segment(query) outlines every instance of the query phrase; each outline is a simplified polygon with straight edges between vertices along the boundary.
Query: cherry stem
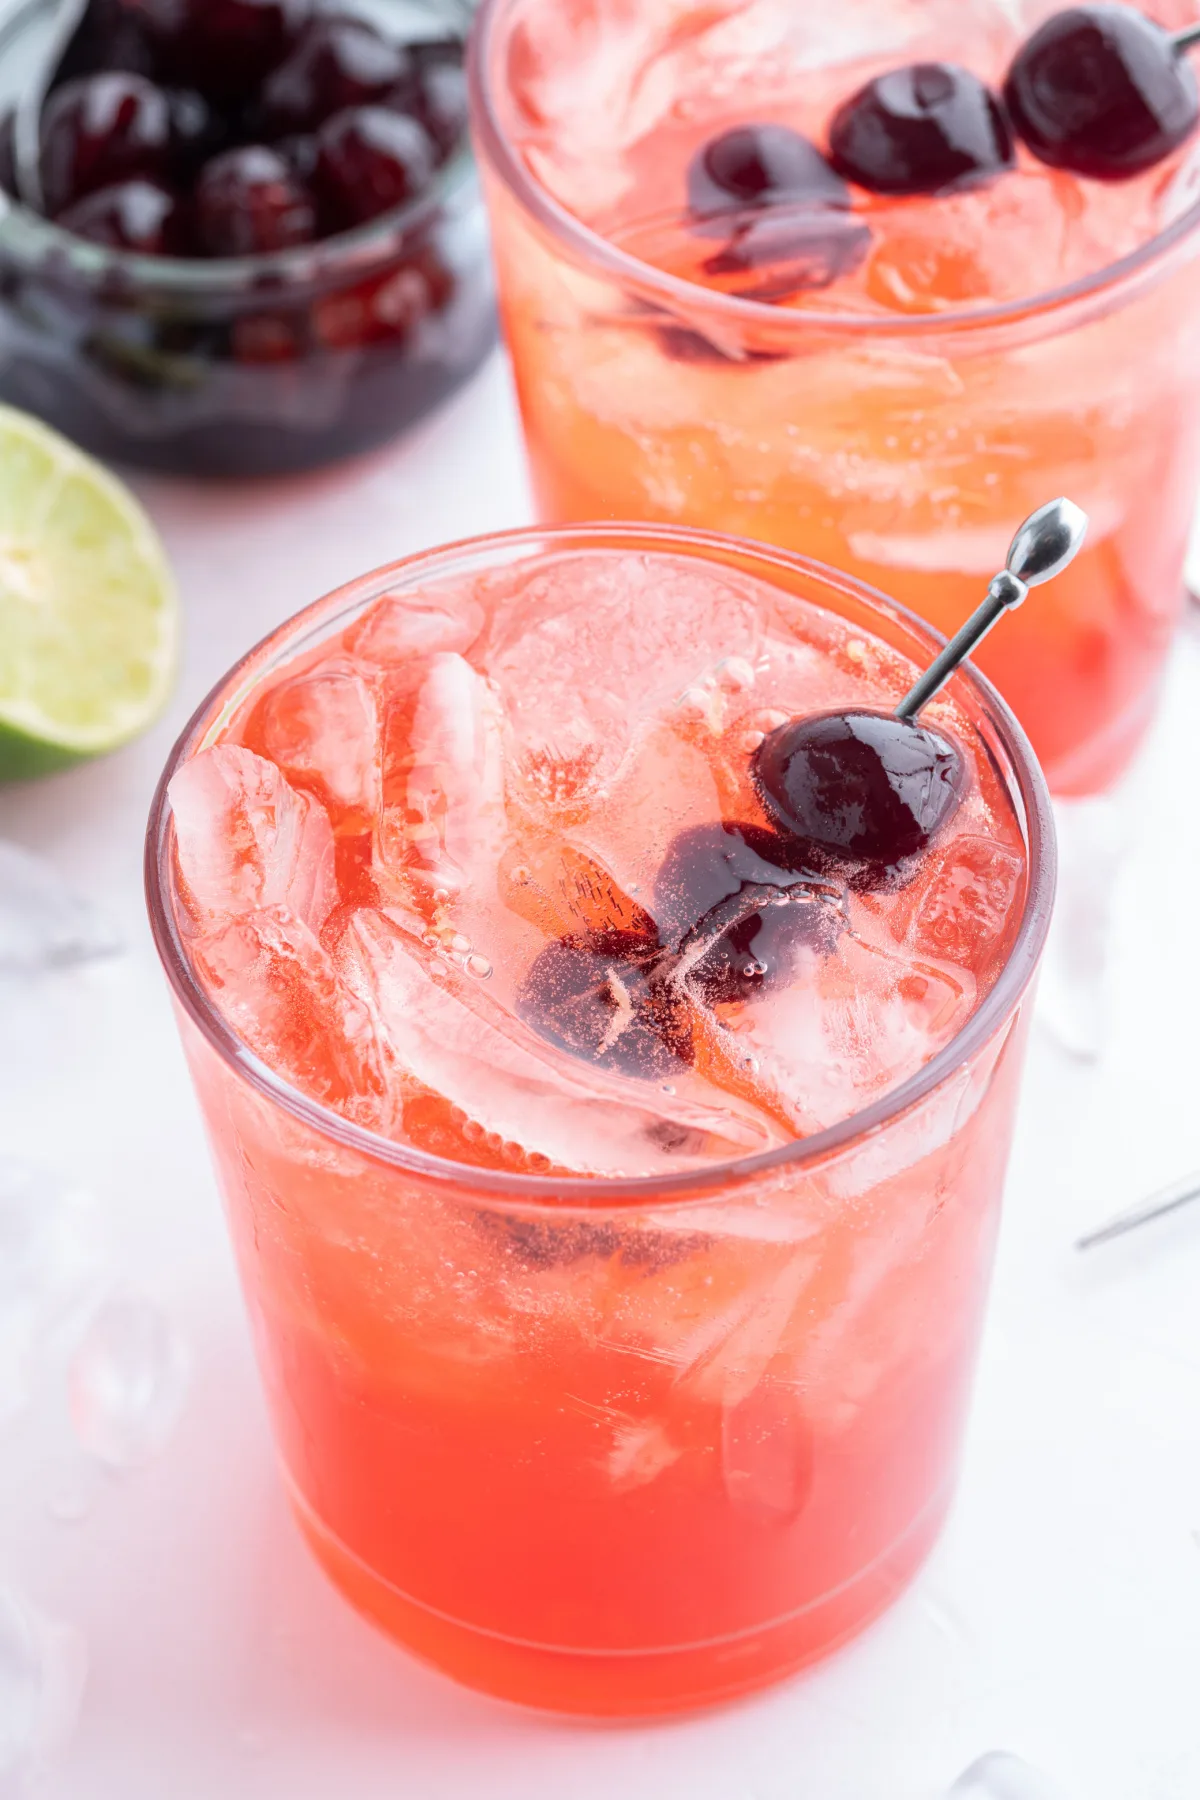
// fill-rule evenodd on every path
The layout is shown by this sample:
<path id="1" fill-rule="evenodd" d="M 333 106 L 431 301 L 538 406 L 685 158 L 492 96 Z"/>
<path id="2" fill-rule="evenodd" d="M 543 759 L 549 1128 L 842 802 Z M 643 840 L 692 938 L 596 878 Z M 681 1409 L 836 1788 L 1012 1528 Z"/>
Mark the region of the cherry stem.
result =
<path id="1" fill-rule="evenodd" d="M 1200 22 L 1171 34 L 1170 40 L 1173 48 L 1178 55 L 1200 43 Z"/>
<path id="2" fill-rule="evenodd" d="M 985 600 L 953 637 L 896 708 L 896 717 L 911 721 L 929 703 L 1007 611 L 1021 605 L 1031 588 L 1052 579 L 1071 563 L 1082 546 L 1088 526 L 1088 516 L 1070 500 L 1060 498 L 1041 507 L 1028 518 L 1017 533 L 1010 548 L 1006 567 L 991 580 Z"/>

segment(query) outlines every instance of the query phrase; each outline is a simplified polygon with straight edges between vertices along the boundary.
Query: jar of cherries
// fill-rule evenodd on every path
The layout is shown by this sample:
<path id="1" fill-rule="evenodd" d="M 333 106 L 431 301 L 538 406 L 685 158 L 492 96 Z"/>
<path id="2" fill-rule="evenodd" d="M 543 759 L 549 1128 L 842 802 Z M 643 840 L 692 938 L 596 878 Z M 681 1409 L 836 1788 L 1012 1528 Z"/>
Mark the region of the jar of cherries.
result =
<path id="1" fill-rule="evenodd" d="M 29 0 L 0 31 L 0 189 L 0 398 L 36 412 L 101 457 L 163 471 L 218 475 L 267 474 L 312 467 L 385 441 L 437 403 L 477 366 L 495 338 L 494 310 L 482 202 L 467 139 L 463 50 L 470 9 L 464 0 L 381 0 L 373 7 L 332 0 L 93 0 L 54 75 L 38 119 L 36 168 L 15 169 L 14 108 L 54 24 L 55 4 Z"/>

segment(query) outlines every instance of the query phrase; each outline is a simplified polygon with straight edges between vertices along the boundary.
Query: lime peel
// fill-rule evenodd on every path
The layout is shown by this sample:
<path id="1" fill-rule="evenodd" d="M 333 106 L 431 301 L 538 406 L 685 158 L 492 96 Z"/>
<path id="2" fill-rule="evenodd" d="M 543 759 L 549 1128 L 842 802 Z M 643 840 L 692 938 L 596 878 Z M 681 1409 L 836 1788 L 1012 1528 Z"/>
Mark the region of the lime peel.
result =
<path id="1" fill-rule="evenodd" d="M 173 686 L 179 647 L 179 608 L 173 577 L 158 535 L 138 501 L 119 480 L 49 427 L 13 409 L 0 406 L 0 782 L 35 776 L 117 749 L 141 733 L 162 710 Z"/>

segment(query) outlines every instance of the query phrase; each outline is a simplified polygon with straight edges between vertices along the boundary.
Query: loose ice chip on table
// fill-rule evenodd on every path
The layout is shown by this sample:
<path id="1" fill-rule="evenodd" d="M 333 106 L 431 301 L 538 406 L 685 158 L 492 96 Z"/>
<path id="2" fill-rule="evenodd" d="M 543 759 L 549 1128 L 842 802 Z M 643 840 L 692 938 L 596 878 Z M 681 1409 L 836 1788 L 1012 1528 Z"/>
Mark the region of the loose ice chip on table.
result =
<path id="1" fill-rule="evenodd" d="M 367 680 L 351 665 L 327 664 L 319 670 L 272 687 L 255 713 L 250 734 L 255 747 L 282 771 L 292 785 L 314 793 L 336 818 L 349 813 L 364 827 L 374 823 L 380 804 L 380 729 L 374 696 Z"/>
<path id="2" fill-rule="evenodd" d="M 950 1790 L 946 1800 L 1062 1800 L 1061 1790 L 1050 1782 L 1049 1778 L 1020 1758 L 1004 1752 L 993 1752 L 981 1758 L 963 1773 Z"/>
<path id="3" fill-rule="evenodd" d="M 28 1397 L 29 1382 L 39 1343 L 83 1304 L 102 1264 L 93 1204 L 87 1194 L 53 1174 L 7 1158 L 0 1158 L 0 1421 L 20 1410 Z"/>
<path id="4" fill-rule="evenodd" d="M 319 930 L 338 900 L 334 838 L 328 816 L 318 801 L 293 789 L 276 767 L 243 747 L 222 745 L 202 752 L 181 767 L 170 783 L 169 796 L 174 818 L 178 863 L 185 897 L 203 925 L 210 928 L 234 917 L 266 907 L 285 906 L 314 931 Z"/>
<path id="5" fill-rule="evenodd" d="M 0 842 L 0 976 L 33 974 L 72 967 L 118 954 L 123 947 L 115 928 L 94 906 L 65 883 L 50 862 L 14 844 Z"/>
<path id="6" fill-rule="evenodd" d="M 976 1002 L 975 977 L 934 958 L 873 941 L 847 930 L 832 948 L 801 963 L 790 985 L 744 1006 L 728 1018 L 725 1028 L 750 1068 L 752 1079 L 761 1080 L 794 1115 L 796 1129 L 804 1133 L 834 1125 L 915 1074 L 965 1024 Z"/>
<path id="7" fill-rule="evenodd" d="M 52 1757 L 65 1748 L 74 1729 L 87 1676 L 87 1645 L 79 1630 L 47 1620 L 13 1591 L 0 1588 L 0 1800 L 18 1800 Z"/>
<path id="8" fill-rule="evenodd" d="M 380 1123 L 385 1089 L 375 1033 L 367 1008 L 342 982 L 331 958 L 307 926 L 283 907 L 272 907 L 233 920 L 223 931 L 199 941 L 195 950 L 196 965 L 227 1021 L 263 1062 L 300 1090 L 369 1126 Z"/>
<path id="9" fill-rule="evenodd" d="M 492 685 L 457 653 L 439 653 L 429 660 L 415 704 L 404 770 L 387 770 L 388 801 L 380 833 L 380 850 L 386 864 L 416 866 L 433 886 L 456 892 L 469 883 L 492 890 L 505 843 L 503 711 Z M 401 803 L 392 803 L 397 789 L 404 795 Z"/>
<path id="10" fill-rule="evenodd" d="M 73 1428 L 82 1448 L 111 1469 L 132 1469 L 150 1460 L 167 1442 L 182 1412 L 189 1372 L 189 1358 L 181 1338 L 160 1306 L 139 1296 L 114 1296 L 104 1302 L 93 1317 L 72 1358 L 69 1375 L 69 1405 Z"/>
<path id="11" fill-rule="evenodd" d="M 567 1169 L 590 1174 L 647 1174 L 698 1167 L 726 1157 L 753 1155 L 787 1140 L 764 1119 L 682 1070 L 671 1094 L 662 1085 L 612 1076 L 553 1047 L 495 1003 L 483 987 L 433 957 L 383 913 L 363 911 L 355 917 L 340 946 L 339 959 L 345 979 L 366 1000 L 399 1067 L 458 1108 L 482 1131 Z"/>

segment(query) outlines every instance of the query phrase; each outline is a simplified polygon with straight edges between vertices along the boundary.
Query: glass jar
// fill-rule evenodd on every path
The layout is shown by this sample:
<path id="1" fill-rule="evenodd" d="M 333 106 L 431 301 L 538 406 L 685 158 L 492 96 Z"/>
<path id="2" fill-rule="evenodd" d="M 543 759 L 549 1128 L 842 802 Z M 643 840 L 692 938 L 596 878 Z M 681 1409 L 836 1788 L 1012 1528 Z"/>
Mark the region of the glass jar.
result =
<path id="1" fill-rule="evenodd" d="M 167 473 L 213 476 L 272 475 L 317 467 L 386 442 L 453 392 L 481 362 L 495 340 L 494 300 L 484 213 L 470 147 L 465 142 L 417 200 L 326 241 L 270 255 L 216 260 L 152 257 L 111 250 L 71 235 L 9 197 L 0 216 L 0 399 L 38 415 L 105 460 Z M 0 105 L 11 105 L 33 70 L 53 24 L 53 0 L 28 0 L 0 30 Z M 462 31 L 466 14 L 452 1 L 437 16 Z"/>

